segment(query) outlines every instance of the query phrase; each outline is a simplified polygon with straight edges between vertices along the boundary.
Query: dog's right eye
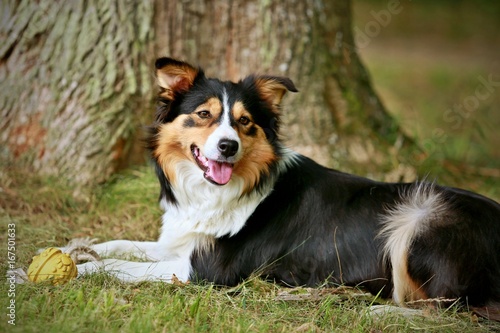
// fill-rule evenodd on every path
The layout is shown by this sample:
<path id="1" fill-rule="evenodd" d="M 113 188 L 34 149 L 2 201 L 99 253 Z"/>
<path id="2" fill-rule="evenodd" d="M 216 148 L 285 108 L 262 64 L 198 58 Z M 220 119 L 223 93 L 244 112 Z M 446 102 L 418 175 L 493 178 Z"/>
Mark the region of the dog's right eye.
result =
<path id="1" fill-rule="evenodd" d="M 206 110 L 202 110 L 202 111 L 197 112 L 197 114 L 200 118 L 205 119 L 211 118 L 211 114 L 210 112 Z"/>

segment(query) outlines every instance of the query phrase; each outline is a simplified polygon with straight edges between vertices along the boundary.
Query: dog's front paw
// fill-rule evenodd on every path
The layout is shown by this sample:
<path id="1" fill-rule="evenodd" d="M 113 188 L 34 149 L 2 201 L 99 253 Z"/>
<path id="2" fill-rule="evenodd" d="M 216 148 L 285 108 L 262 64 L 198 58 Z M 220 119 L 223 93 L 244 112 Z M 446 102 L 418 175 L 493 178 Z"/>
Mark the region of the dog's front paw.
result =
<path id="1" fill-rule="evenodd" d="M 29 280 L 28 276 L 24 270 L 20 268 L 16 268 L 18 269 L 8 270 L 6 273 L 7 282 L 12 283 L 20 284 L 24 283 Z"/>
<path id="2" fill-rule="evenodd" d="M 71 258 L 76 264 L 84 262 L 93 261 L 97 261 L 101 259 L 97 252 L 93 250 L 93 245 L 98 239 L 84 238 L 75 238 L 68 242 L 68 244 L 64 247 L 55 247 L 65 253 L 69 254 Z M 37 254 L 39 254 L 46 250 L 46 248 L 37 250 Z"/>
<path id="3" fill-rule="evenodd" d="M 85 263 L 77 265 L 78 275 L 78 277 L 94 273 L 101 271 L 103 271 L 105 267 L 105 265 L 103 261 L 99 260 L 100 261 L 89 261 Z"/>

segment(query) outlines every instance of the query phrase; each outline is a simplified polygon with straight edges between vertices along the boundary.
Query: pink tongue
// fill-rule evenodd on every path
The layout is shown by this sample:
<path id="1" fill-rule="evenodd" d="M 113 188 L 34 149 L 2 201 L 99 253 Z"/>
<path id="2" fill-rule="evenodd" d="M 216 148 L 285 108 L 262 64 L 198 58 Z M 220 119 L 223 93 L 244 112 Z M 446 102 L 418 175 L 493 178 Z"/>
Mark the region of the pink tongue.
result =
<path id="1" fill-rule="evenodd" d="M 208 168 L 205 175 L 215 182 L 221 185 L 228 183 L 231 178 L 233 166 L 229 163 L 218 162 L 210 160 L 209 159 L 207 164 Z"/>

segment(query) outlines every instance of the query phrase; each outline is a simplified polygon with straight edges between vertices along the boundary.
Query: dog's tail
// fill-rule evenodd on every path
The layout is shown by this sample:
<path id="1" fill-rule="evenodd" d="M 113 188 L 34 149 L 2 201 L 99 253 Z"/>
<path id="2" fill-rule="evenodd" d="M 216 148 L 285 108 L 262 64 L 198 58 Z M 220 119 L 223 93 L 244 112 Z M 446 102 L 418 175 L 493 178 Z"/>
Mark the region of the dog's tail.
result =
<path id="1" fill-rule="evenodd" d="M 401 194 L 401 201 L 394 206 L 388 208 L 382 219 L 383 225 L 379 235 L 384 239 L 384 246 L 383 250 L 384 262 L 390 262 L 392 269 L 392 274 L 394 287 L 393 294 L 393 298 L 395 302 L 402 304 L 406 301 L 427 298 L 421 287 L 408 275 L 408 251 L 414 239 L 426 231 L 429 227 L 431 221 L 446 213 L 447 207 L 441 193 L 437 191 L 433 183 L 420 182 L 413 185 Z"/>

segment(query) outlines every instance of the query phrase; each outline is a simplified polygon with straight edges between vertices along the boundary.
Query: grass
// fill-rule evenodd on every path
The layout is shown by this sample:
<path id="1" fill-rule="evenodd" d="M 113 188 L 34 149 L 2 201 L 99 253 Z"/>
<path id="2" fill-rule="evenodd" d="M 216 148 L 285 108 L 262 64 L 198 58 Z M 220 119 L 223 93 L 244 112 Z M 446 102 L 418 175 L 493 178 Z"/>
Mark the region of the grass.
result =
<path id="1" fill-rule="evenodd" d="M 1 332 L 208 332 L 396 332 L 420 330 L 428 332 L 487 332 L 493 329 L 500 329 L 500 325 L 481 319 L 462 309 L 454 308 L 439 310 L 428 309 L 419 315 L 408 317 L 395 313 L 376 316 L 370 313 L 370 305 L 389 303 L 354 288 L 289 289 L 252 277 L 235 288 L 219 287 L 209 284 L 204 285 L 182 284 L 177 285 L 149 282 L 134 284 L 125 284 L 104 273 L 74 280 L 65 285 L 55 286 L 45 283 L 15 285 L 16 311 L 16 326 L 8 325 L 5 315 L 0 323 Z M 160 212 L 156 203 L 158 187 L 149 167 L 142 167 L 117 176 L 113 181 L 101 187 L 88 202 L 80 202 L 72 198 L 73 188 L 53 179 L 41 178 L 11 169 L 4 169 L 0 174 L 0 201 L 1 243 L 6 244 L 6 227 L 10 222 L 16 225 L 16 265 L 26 270 L 37 248 L 62 245 L 74 237 L 89 236 L 107 240 L 121 237 L 142 240 L 155 239 L 158 231 Z M 0 293 L 7 296 L 9 284 L 0 284 Z M 2 271 L 7 270 L 7 262 L 1 262 Z M 4 246 L 1 257 L 6 258 Z"/>

